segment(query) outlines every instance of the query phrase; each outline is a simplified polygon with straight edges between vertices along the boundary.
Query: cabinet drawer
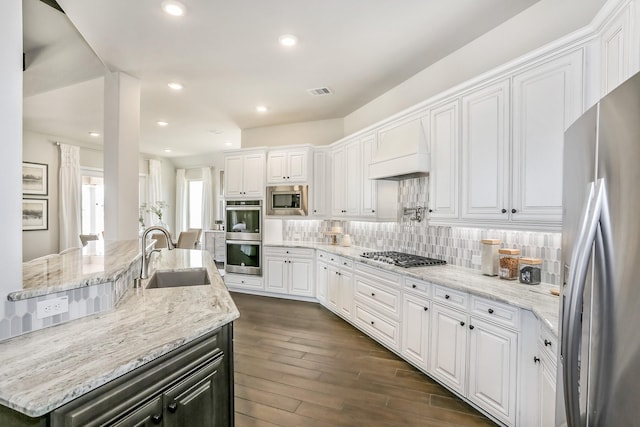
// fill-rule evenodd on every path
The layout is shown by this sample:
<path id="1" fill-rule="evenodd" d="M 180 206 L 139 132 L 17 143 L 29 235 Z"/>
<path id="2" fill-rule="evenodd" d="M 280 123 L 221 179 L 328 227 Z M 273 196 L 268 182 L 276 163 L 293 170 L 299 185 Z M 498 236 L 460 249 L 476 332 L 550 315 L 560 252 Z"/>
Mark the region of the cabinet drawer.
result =
<path id="1" fill-rule="evenodd" d="M 440 302 L 452 307 L 460 309 L 466 311 L 468 304 L 468 294 L 464 292 L 454 290 L 444 287 L 437 285 L 433 285 L 433 299 Z"/>
<path id="2" fill-rule="evenodd" d="M 557 354 L 558 348 L 557 337 L 556 337 L 545 329 L 541 327 L 538 340 L 538 346 L 545 357 L 555 365 L 557 362 Z"/>
<path id="3" fill-rule="evenodd" d="M 404 290 L 421 296 L 429 297 L 431 296 L 432 286 L 430 283 L 417 279 L 410 278 L 405 276 L 404 281 Z"/>
<path id="4" fill-rule="evenodd" d="M 355 318 L 356 324 L 369 333 L 375 339 L 395 350 L 399 350 L 399 344 L 400 340 L 399 336 L 400 330 L 399 323 L 385 318 L 375 313 L 365 306 L 356 303 L 355 310 Z"/>
<path id="5" fill-rule="evenodd" d="M 293 256 L 298 257 L 309 258 L 313 258 L 313 249 L 300 248 L 280 247 L 265 247 L 262 254 L 266 255 L 279 256 L 285 258 Z"/>
<path id="6" fill-rule="evenodd" d="M 316 257 L 318 261 L 330 262 L 329 261 L 329 254 L 323 251 L 317 251 Z"/>
<path id="7" fill-rule="evenodd" d="M 261 277 L 243 276 L 237 276 L 228 274 L 224 276 L 224 281 L 227 287 L 240 288 L 258 290 L 263 290 L 264 288 L 263 281 Z"/>
<path id="8" fill-rule="evenodd" d="M 520 328 L 520 312 L 519 308 L 502 303 L 474 296 L 471 299 L 471 313 L 475 316 L 519 330 Z"/>
<path id="9" fill-rule="evenodd" d="M 366 276 L 356 274 L 355 285 L 355 293 L 357 299 L 374 309 L 379 311 L 395 320 L 399 320 L 400 310 L 400 291 L 370 279 Z"/>
<path id="10" fill-rule="evenodd" d="M 391 287 L 400 288 L 401 276 L 395 273 L 390 272 L 379 268 L 374 267 L 358 262 L 355 265 L 355 270 L 357 274 L 364 274 L 368 275 L 373 278 L 378 282 L 384 281 L 388 285 Z"/>

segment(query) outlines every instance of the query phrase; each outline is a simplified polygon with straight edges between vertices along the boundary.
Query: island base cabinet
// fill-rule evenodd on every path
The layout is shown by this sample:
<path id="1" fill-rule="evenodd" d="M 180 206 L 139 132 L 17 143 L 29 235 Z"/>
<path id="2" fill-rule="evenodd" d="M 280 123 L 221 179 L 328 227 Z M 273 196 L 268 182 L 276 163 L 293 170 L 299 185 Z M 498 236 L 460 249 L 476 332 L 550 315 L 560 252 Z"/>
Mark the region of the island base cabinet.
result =
<path id="1" fill-rule="evenodd" d="M 207 427 L 232 426 L 234 422 L 233 398 L 232 327 L 230 324 L 182 348 L 176 350 L 92 391 L 81 397 L 53 411 L 50 415 L 50 427 L 133 426 L 192 426 Z"/>

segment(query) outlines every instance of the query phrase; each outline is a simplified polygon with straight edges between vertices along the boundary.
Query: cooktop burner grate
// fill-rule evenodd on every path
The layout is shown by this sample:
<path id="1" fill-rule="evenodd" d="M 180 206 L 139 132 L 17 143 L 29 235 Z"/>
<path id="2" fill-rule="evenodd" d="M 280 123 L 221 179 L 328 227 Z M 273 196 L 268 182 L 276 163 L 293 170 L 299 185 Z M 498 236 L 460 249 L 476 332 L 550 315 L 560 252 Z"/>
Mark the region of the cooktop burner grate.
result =
<path id="1" fill-rule="evenodd" d="M 362 257 L 387 263 L 406 268 L 438 265 L 442 265 L 446 264 L 446 261 L 438 259 L 393 251 L 381 251 L 377 252 L 365 252 L 361 254 Z"/>

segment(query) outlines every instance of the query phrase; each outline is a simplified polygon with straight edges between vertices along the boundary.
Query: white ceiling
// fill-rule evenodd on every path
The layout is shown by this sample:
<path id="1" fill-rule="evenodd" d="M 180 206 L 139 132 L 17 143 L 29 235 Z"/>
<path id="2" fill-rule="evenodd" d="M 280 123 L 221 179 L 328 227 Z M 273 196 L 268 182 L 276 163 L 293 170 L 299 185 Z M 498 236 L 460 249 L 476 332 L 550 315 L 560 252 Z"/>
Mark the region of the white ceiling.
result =
<path id="1" fill-rule="evenodd" d="M 69 25 L 64 15 L 36 0 L 23 0 L 26 61 L 24 113 L 25 128 L 81 141 L 97 142 L 87 135 L 92 130 L 102 131 L 103 98 L 102 63 L 111 71 L 122 71 L 141 80 L 141 151 L 169 157 L 194 156 L 230 148 L 223 143 L 227 141 L 239 148 L 241 129 L 343 117 L 440 59 L 523 10 L 538 0 L 184 0 L 187 14 L 179 19 L 163 13 L 160 0 L 57 0 L 74 26 Z M 291 49 L 278 45 L 277 38 L 284 33 L 296 34 L 300 43 Z M 331 88 L 333 96 L 311 97 L 306 90 L 324 86 Z M 166 86 L 169 81 L 179 81 L 185 86 L 181 92 L 173 92 Z M 270 110 L 263 115 L 254 111 L 258 104 L 266 105 Z M 156 120 L 166 120 L 170 124 L 163 128 L 156 126 Z M 85 45 L 77 31 L 83 36 L 91 49 Z"/>

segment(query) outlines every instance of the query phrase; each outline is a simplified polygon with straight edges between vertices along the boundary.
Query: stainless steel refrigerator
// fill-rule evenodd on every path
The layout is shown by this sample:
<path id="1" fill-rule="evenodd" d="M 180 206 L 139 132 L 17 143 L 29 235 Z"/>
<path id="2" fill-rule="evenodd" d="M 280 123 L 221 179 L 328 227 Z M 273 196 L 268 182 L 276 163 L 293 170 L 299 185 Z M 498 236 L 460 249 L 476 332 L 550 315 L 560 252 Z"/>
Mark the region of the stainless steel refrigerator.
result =
<path id="1" fill-rule="evenodd" d="M 556 426 L 590 426 L 599 427 L 640 426 L 640 73 L 627 80 L 579 118 L 565 133 L 563 196 L 563 223 L 562 252 L 564 260 L 564 277 L 560 313 L 560 353 L 558 367 Z"/>

